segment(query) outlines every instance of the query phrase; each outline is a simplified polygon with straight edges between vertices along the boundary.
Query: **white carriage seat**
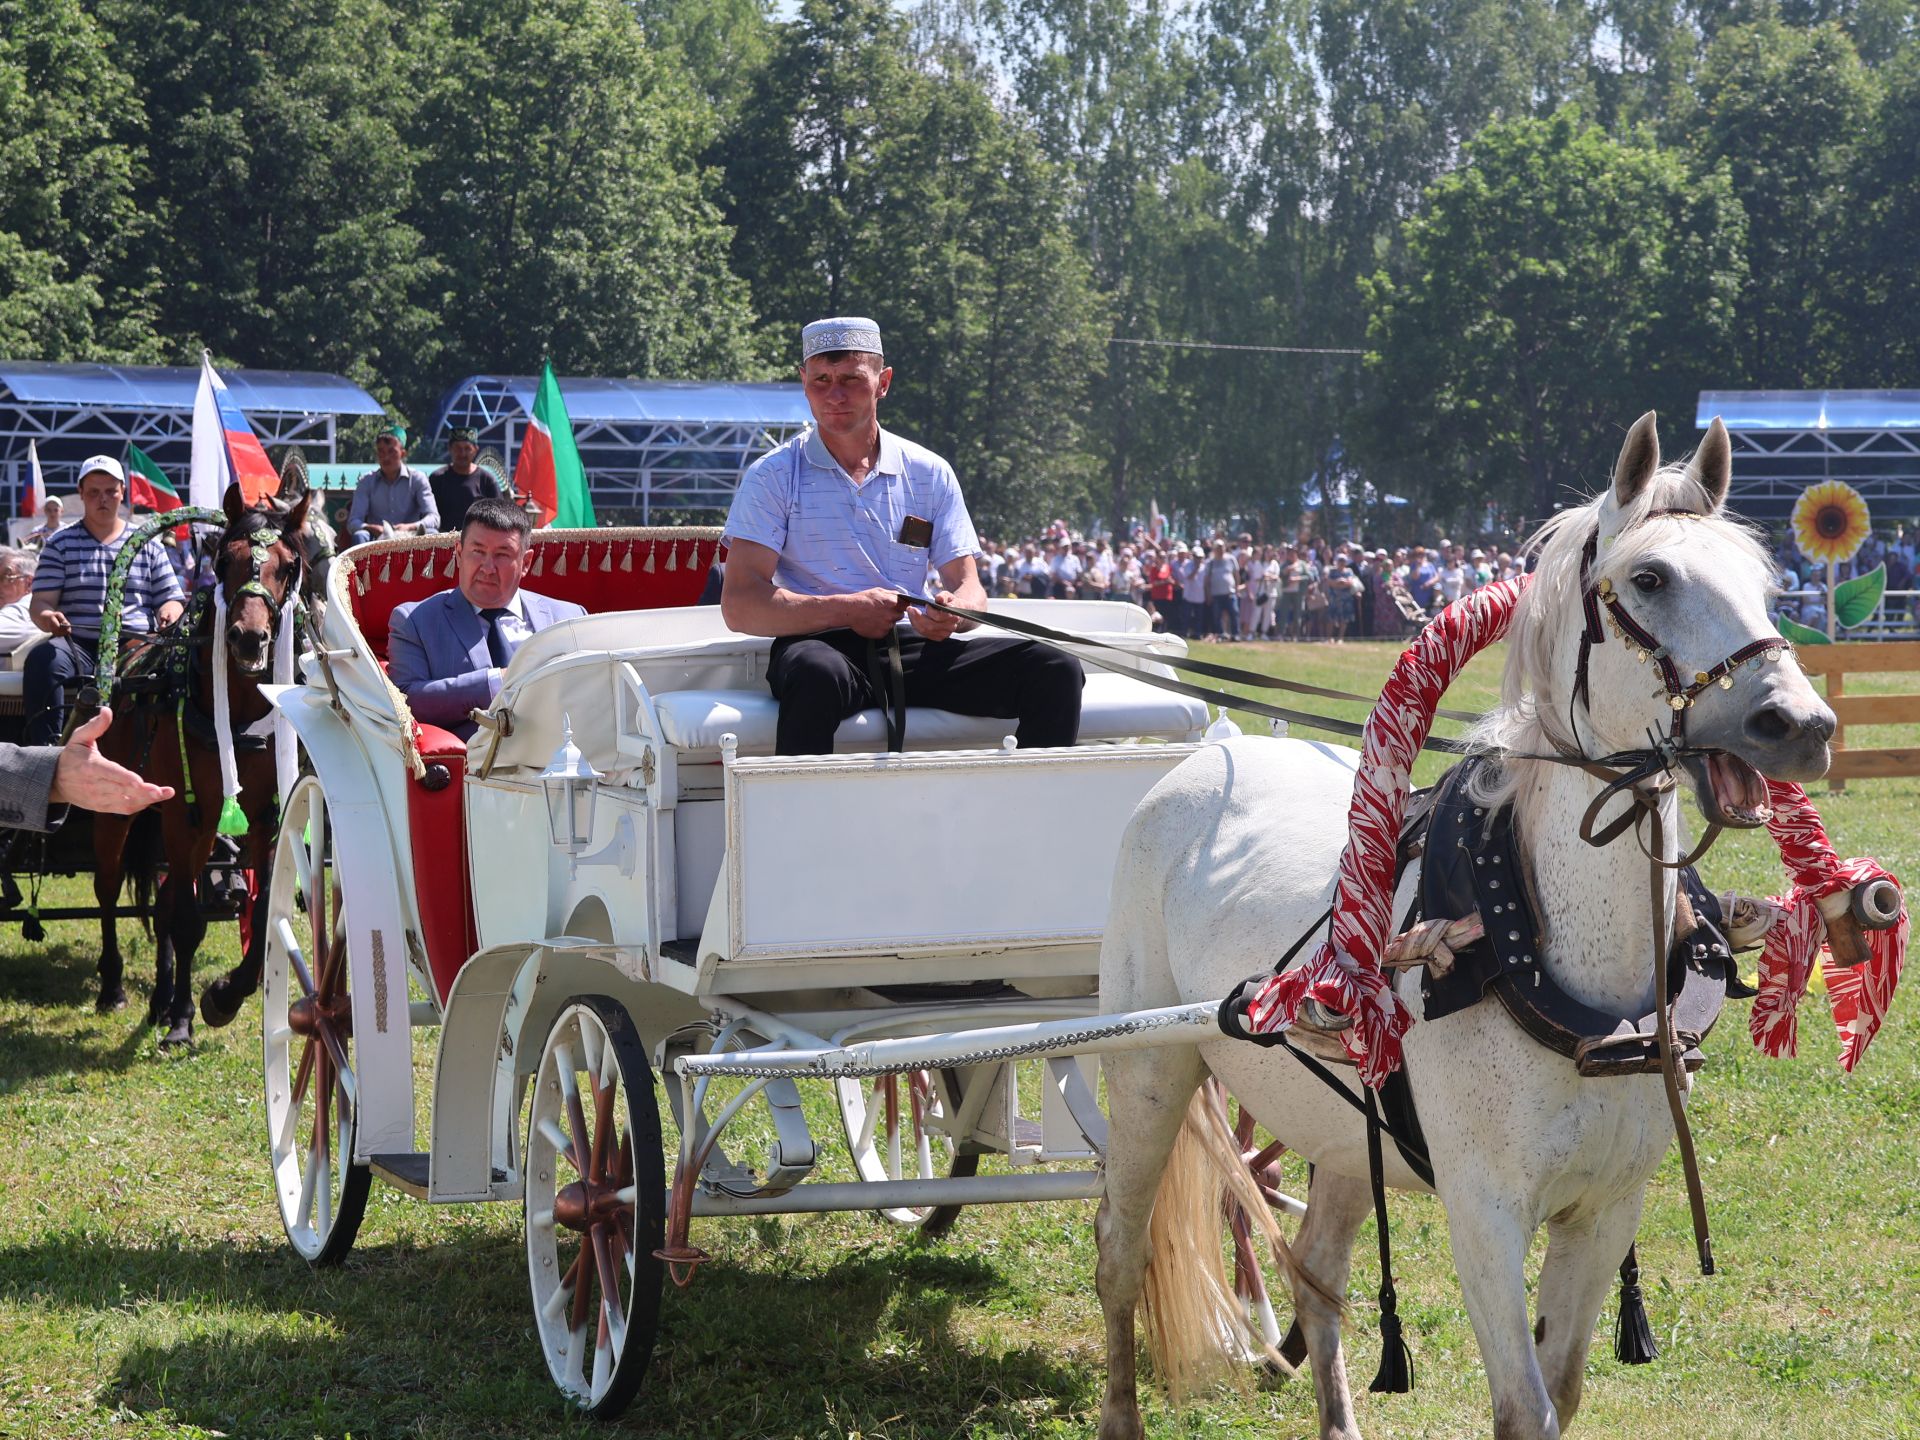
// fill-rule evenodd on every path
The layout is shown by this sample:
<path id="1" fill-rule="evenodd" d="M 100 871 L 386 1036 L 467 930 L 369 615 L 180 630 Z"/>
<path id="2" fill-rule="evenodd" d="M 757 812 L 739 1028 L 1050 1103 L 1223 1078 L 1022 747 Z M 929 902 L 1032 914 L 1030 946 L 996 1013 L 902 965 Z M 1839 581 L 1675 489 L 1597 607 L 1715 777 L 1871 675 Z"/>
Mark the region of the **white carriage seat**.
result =
<path id="1" fill-rule="evenodd" d="M 725 734 L 737 735 L 741 754 L 773 754 L 779 705 L 764 687 L 757 690 L 701 689 L 668 691 L 652 697 L 663 741 L 685 752 L 717 751 Z M 1178 740 L 1198 740 L 1209 720 L 1203 703 L 1164 691 L 1138 680 L 1089 666 L 1083 695 L 1080 739 L 1083 743 L 1114 742 L 1136 737 Z M 996 747 L 1015 727 L 1014 720 L 965 716 L 937 709 L 909 707 L 906 724 L 908 750 Z M 835 734 L 837 752 L 884 752 L 887 736 L 885 715 L 875 707 L 847 719 Z"/>

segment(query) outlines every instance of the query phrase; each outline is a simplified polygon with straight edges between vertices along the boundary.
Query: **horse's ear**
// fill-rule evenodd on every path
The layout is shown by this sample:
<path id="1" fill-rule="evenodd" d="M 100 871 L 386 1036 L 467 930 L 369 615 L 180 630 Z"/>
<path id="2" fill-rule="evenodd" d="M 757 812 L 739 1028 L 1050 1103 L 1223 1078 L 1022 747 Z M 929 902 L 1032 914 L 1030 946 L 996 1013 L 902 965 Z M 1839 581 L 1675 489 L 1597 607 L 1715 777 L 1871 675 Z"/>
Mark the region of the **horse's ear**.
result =
<path id="1" fill-rule="evenodd" d="M 239 482 L 229 484 L 223 499 L 223 508 L 229 526 L 237 525 L 248 508 Z"/>
<path id="2" fill-rule="evenodd" d="M 1616 463 L 1613 479 L 1613 491 L 1616 504 L 1623 507 L 1633 501 L 1645 488 L 1660 465 L 1656 412 L 1648 411 L 1637 420 L 1628 433 Z"/>
<path id="3" fill-rule="evenodd" d="M 1722 507 L 1729 491 L 1731 478 L 1731 452 L 1730 437 L 1720 417 L 1715 416 L 1702 443 L 1688 465 L 1688 476 L 1700 484 L 1706 493 L 1712 509 L 1716 511 Z"/>
<path id="4" fill-rule="evenodd" d="M 312 496 L 312 490 L 303 490 L 298 499 L 286 513 L 285 529 L 299 534 L 304 528 Z"/>

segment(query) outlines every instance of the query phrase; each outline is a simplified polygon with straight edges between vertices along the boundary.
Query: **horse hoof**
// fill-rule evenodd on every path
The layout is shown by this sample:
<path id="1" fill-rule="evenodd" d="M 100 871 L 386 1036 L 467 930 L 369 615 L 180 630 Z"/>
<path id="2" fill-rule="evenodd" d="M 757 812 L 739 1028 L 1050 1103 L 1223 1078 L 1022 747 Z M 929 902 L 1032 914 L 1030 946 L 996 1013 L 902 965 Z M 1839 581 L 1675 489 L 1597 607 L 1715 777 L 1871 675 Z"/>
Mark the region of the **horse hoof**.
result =
<path id="1" fill-rule="evenodd" d="M 223 979 L 210 984 L 203 990 L 200 1002 L 200 1015 L 210 1028 L 221 1028 L 231 1023 L 236 1017 L 245 997 L 236 995 L 230 985 Z"/>
<path id="2" fill-rule="evenodd" d="M 109 989 L 103 990 L 96 1002 L 96 1013 L 104 1015 L 127 1008 L 128 1000 L 124 987 L 117 985 Z"/>
<path id="3" fill-rule="evenodd" d="M 171 996 L 156 991 L 150 998 L 147 1010 L 147 1024 L 151 1026 L 160 1026 L 166 1024 L 172 1007 Z"/>
<path id="4" fill-rule="evenodd" d="M 191 1019 L 183 1019 L 175 1022 L 159 1042 L 159 1049 L 163 1052 L 190 1047 L 193 1042 Z"/>

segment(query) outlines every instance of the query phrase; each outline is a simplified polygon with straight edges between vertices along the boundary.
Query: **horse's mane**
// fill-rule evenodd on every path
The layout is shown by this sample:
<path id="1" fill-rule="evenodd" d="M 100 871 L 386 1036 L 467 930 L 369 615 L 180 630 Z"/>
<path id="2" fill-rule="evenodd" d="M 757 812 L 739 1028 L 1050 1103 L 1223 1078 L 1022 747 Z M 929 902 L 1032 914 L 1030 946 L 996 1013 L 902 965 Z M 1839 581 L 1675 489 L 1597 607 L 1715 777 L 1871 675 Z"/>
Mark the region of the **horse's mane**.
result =
<path id="1" fill-rule="evenodd" d="M 259 505 L 243 511 L 237 519 L 229 523 L 221 538 L 222 544 L 241 539 L 249 539 L 266 529 L 277 529 L 284 530 L 287 512 L 270 499 Z"/>
<path id="2" fill-rule="evenodd" d="M 1600 520 L 1611 491 L 1607 490 L 1551 518 L 1528 540 L 1523 553 L 1539 556 L 1532 582 L 1518 604 L 1509 631 L 1501 701 L 1472 731 L 1468 740 L 1477 753 L 1522 755 L 1543 753 L 1552 748 L 1579 750 L 1568 719 L 1575 658 L 1561 653 L 1570 634 L 1569 617 L 1581 614 L 1581 555 Z M 1618 513 L 1618 540 L 1597 554 L 1591 574 L 1622 584 L 1636 565 L 1680 536 L 1716 542 L 1750 562 L 1771 582 L 1773 563 L 1758 535 L 1746 523 L 1714 509 L 1704 486 L 1692 476 L 1685 460 L 1661 466 L 1638 496 Z M 1485 767 L 1476 787 L 1475 800 L 1490 807 L 1514 800 L 1532 767 L 1523 761 Z M 1681 509 L 1695 512 L 1689 516 L 1658 514 Z"/>

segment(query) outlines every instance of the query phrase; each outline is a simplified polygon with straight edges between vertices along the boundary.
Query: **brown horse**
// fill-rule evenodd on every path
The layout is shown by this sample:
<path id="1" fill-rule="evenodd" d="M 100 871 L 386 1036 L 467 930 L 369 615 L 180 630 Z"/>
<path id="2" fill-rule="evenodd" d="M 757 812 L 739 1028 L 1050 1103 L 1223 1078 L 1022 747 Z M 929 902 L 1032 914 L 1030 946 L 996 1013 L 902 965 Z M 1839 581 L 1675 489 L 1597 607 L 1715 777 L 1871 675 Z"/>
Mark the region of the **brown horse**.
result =
<path id="1" fill-rule="evenodd" d="M 267 679 L 273 640 L 283 607 L 300 603 L 303 579 L 311 572 L 304 537 L 310 491 L 288 508 L 271 502 L 249 510 L 235 485 L 224 498 L 227 524 L 216 551 L 216 582 L 226 602 L 226 633 L 216 636 L 212 590 L 200 592 L 181 626 L 189 645 L 177 692 L 120 708 L 100 750 L 176 794 L 161 805 L 160 836 L 166 870 L 155 907 L 157 967 L 148 1021 L 167 1027 L 162 1049 L 191 1043 L 193 1022 L 192 965 L 208 924 L 197 888 L 216 842 L 224 795 L 214 724 L 214 664 L 224 665 L 239 788 L 237 801 L 248 822 L 246 861 L 258 879 L 251 904 L 245 955 L 232 972 L 208 986 L 201 1012 L 209 1025 L 226 1025 L 258 986 L 264 949 L 266 881 L 278 830 L 277 776 L 271 726 L 259 736 L 249 733 L 272 712 L 260 685 Z M 124 1002 L 123 967 L 112 911 L 126 865 L 148 859 L 126 855 L 130 818 L 100 815 L 94 820 L 95 892 L 103 907 L 100 1008 Z"/>

